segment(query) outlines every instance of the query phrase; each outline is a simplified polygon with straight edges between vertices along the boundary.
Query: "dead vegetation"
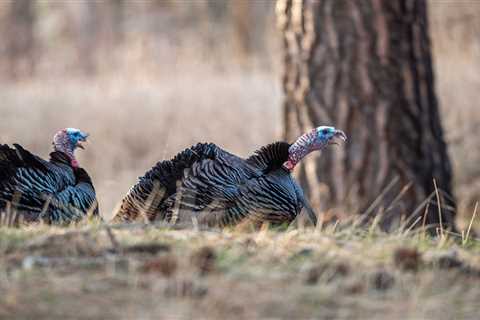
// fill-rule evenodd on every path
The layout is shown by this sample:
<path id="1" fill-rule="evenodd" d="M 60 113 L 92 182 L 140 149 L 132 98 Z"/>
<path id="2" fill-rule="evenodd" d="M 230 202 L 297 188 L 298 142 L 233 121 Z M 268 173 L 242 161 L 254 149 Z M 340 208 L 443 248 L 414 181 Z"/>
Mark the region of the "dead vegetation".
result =
<path id="1" fill-rule="evenodd" d="M 232 230 L 216 231 L 179 230 L 145 226 L 114 228 L 98 225 L 88 225 L 81 228 L 59 228 L 43 226 L 29 229 L 1 228 L 0 264 L 1 318 L 49 318 L 75 317 L 79 319 L 136 318 L 223 318 L 245 319 L 250 318 L 362 318 L 383 319 L 386 313 L 393 319 L 476 319 L 476 304 L 480 296 L 480 242 L 471 239 L 464 243 L 450 236 L 431 238 L 422 232 L 385 234 L 374 228 L 368 230 L 355 227 L 294 230 L 279 232 L 265 229 L 256 233 Z"/>
<path id="2" fill-rule="evenodd" d="M 403 230 L 386 235 L 373 227 L 367 228 L 328 226 L 321 230 L 294 229 L 283 232 L 264 230 L 254 233 L 246 231 L 180 230 L 164 227 L 135 226 L 111 229 L 95 224 L 65 228 L 40 226 L 17 229 L 0 226 L 0 319 L 24 318 L 47 319 L 121 319 L 188 318 L 231 319 L 273 318 L 298 319 L 315 318 L 338 319 L 477 319 L 480 296 L 480 245 L 468 227 L 471 220 L 476 229 L 479 219 L 469 220 L 480 197 L 479 145 L 480 111 L 476 102 L 480 84 L 478 73 L 478 39 L 469 35 L 470 30 L 478 30 L 478 20 L 474 11 L 451 4 L 443 8 L 432 6 L 433 39 L 437 89 L 455 173 L 455 188 L 461 214 L 460 224 L 464 234 L 463 241 L 448 234 L 434 239 L 420 231 Z M 242 156 L 261 146 L 281 137 L 281 101 L 280 72 L 273 61 L 273 68 L 239 67 L 227 63 L 231 56 L 202 49 L 199 55 L 196 46 L 176 48 L 172 43 L 157 58 L 142 41 L 137 39 L 127 53 L 132 60 L 102 67 L 113 70 L 92 78 L 72 77 L 62 68 L 53 76 L 14 83 L 2 83 L 0 94 L 2 120 L 0 143 L 19 142 L 33 152 L 46 157 L 50 149 L 50 137 L 60 127 L 79 127 L 91 133 L 92 143 L 80 156 L 80 162 L 90 173 L 97 189 L 102 215 L 108 220 L 118 202 L 137 178 L 157 161 L 170 157 L 183 148 L 199 141 L 212 141 Z M 55 57 L 44 55 L 49 64 L 40 69 L 47 70 L 58 61 Z M 278 50 L 268 51 L 268 61 L 278 59 Z M 472 27 L 461 27 L 465 12 Z M 220 54 L 223 62 L 221 67 L 212 63 Z"/>

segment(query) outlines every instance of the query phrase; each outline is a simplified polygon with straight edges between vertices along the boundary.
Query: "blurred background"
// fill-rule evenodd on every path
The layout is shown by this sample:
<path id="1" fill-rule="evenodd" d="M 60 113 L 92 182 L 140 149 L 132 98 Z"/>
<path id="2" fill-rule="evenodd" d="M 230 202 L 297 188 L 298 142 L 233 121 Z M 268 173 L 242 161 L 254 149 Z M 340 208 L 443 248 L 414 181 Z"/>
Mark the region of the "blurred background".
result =
<path id="1" fill-rule="evenodd" d="M 281 39 L 276 26 L 274 1 L 241 1 L 107 0 L 101 1 L 1 0 L 0 5 L 0 94 L 0 143 L 18 142 L 31 151 L 47 158 L 54 132 L 64 127 L 76 127 L 91 133 L 91 144 L 78 157 L 82 166 L 88 170 L 94 179 L 104 217 L 111 217 L 113 209 L 135 180 L 157 161 L 170 157 L 191 144 L 201 141 L 211 141 L 244 157 L 260 146 L 281 138 L 282 134 Z M 455 191 L 459 203 L 460 215 L 469 216 L 480 194 L 480 146 L 477 140 L 480 135 L 480 109 L 477 104 L 480 87 L 480 0 L 429 0 L 429 10 L 437 91 L 455 173 Z"/>

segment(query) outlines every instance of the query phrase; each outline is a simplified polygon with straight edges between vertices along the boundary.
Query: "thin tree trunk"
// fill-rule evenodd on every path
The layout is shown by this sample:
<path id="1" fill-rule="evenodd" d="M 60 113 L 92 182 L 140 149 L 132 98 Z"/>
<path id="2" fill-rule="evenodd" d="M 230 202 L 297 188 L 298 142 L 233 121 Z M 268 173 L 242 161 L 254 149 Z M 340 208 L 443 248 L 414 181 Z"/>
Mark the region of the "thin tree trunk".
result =
<path id="1" fill-rule="evenodd" d="M 35 20 L 35 14 L 34 1 L 28 0 L 16 0 L 9 3 L 7 30 L 4 35 L 6 43 L 6 51 L 8 62 L 8 72 L 10 77 L 14 79 L 32 76 L 35 70 L 35 36 L 34 32 Z"/>
<path id="2" fill-rule="evenodd" d="M 404 218 L 410 224 L 422 225 L 424 215 L 425 223 L 454 227 L 454 205 L 452 199 L 451 168 L 443 135 L 435 93 L 429 40 L 426 1 L 422 0 L 279 0 L 277 4 L 277 19 L 282 32 L 285 52 L 283 83 L 286 96 L 284 103 L 285 138 L 291 141 L 302 132 L 319 125 L 333 125 L 346 131 L 349 138 L 348 144 L 336 150 L 330 150 L 317 157 L 310 157 L 300 170 L 299 178 L 309 191 L 311 201 L 320 209 L 341 208 L 347 212 L 355 211 L 369 215 L 382 214 L 383 226 L 388 227 Z M 440 201 L 437 205 L 437 193 Z"/>
<path id="3" fill-rule="evenodd" d="M 255 54 L 256 53 L 264 51 L 266 46 L 265 41 L 266 26 L 268 25 L 268 14 L 273 8 L 273 4 L 268 1 L 242 0 L 227 2 L 230 10 L 233 30 L 234 43 L 237 57 L 239 58 L 239 62 L 246 64 L 250 63 Z"/>
<path id="4" fill-rule="evenodd" d="M 101 24 L 100 9 L 101 2 L 91 1 L 84 1 L 80 2 L 70 2 L 67 4 L 73 7 L 71 8 L 78 12 L 78 16 L 75 27 L 76 39 L 78 49 L 77 50 L 78 61 L 82 70 L 85 75 L 92 76 L 96 74 L 98 70 L 97 59 L 99 42 L 99 32 Z"/>

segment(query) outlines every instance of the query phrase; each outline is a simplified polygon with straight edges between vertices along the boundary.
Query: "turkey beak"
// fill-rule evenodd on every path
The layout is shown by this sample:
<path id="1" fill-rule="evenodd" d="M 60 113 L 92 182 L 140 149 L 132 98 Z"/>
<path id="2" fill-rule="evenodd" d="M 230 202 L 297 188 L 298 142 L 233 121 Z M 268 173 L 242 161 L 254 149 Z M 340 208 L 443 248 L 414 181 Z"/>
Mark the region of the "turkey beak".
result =
<path id="1" fill-rule="evenodd" d="M 88 134 L 84 134 L 86 135 L 82 139 L 77 142 L 77 147 L 81 149 L 85 149 L 85 144 L 88 143 L 87 139 L 89 135 Z"/>
<path id="2" fill-rule="evenodd" d="M 344 143 L 347 141 L 347 137 L 345 133 L 341 130 L 335 130 L 335 132 L 333 136 L 331 141 L 328 143 L 331 144 L 339 145 L 338 141 L 341 140 L 342 143 Z"/>

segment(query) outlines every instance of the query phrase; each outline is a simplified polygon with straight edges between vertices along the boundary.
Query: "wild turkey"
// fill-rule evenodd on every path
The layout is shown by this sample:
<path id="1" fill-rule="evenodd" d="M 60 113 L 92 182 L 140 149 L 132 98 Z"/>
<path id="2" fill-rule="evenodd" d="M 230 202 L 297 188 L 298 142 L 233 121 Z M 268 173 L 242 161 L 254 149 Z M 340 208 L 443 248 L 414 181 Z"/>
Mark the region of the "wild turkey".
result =
<path id="1" fill-rule="evenodd" d="M 85 170 L 79 166 L 74 154 L 76 148 L 84 148 L 82 142 L 86 141 L 88 134 L 77 129 L 67 128 L 56 133 L 53 139 L 53 151 L 50 155 L 50 160 L 46 161 L 34 155 L 16 143 L 13 149 L 7 145 L 0 145 L 0 212 L 10 211 L 11 215 L 26 222 L 42 221 L 48 223 L 68 223 L 77 221 L 85 217 L 87 213 L 91 211 L 93 215 L 98 215 L 95 191 L 91 179 Z"/>
<path id="2" fill-rule="evenodd" d="M 346 141 L 346 136 L 343 132 L 332 127 L 321 126 L 297 138 L 296 143 L 277 142 L 263 147 L 247 159 L 243 159 L 228 152 L 211 143 L 198 144 L 180 153 L 171 160 L 159 162 L 141 178 L 130 190 L 123 200 L 120 208 L 114 218 L 113 222 L 129 222 L 142 218 L 151 221 L 159 220 L 174 223 L 181 221 L 184 215 L 178 214 L 188 212 L 196 217 L 200 222 L 220 226 L 234 225 L 243 221 L 266 222 L 273 224 L 291 223 L 304 207 L 311 221 L 316 224 L 317 217 L 304 197 L 302 190 L 292 177 L 291 172 L 299 161 L 312 151 L 319 150 L 330 144 L 336 144 L 336 138 Z"/>

